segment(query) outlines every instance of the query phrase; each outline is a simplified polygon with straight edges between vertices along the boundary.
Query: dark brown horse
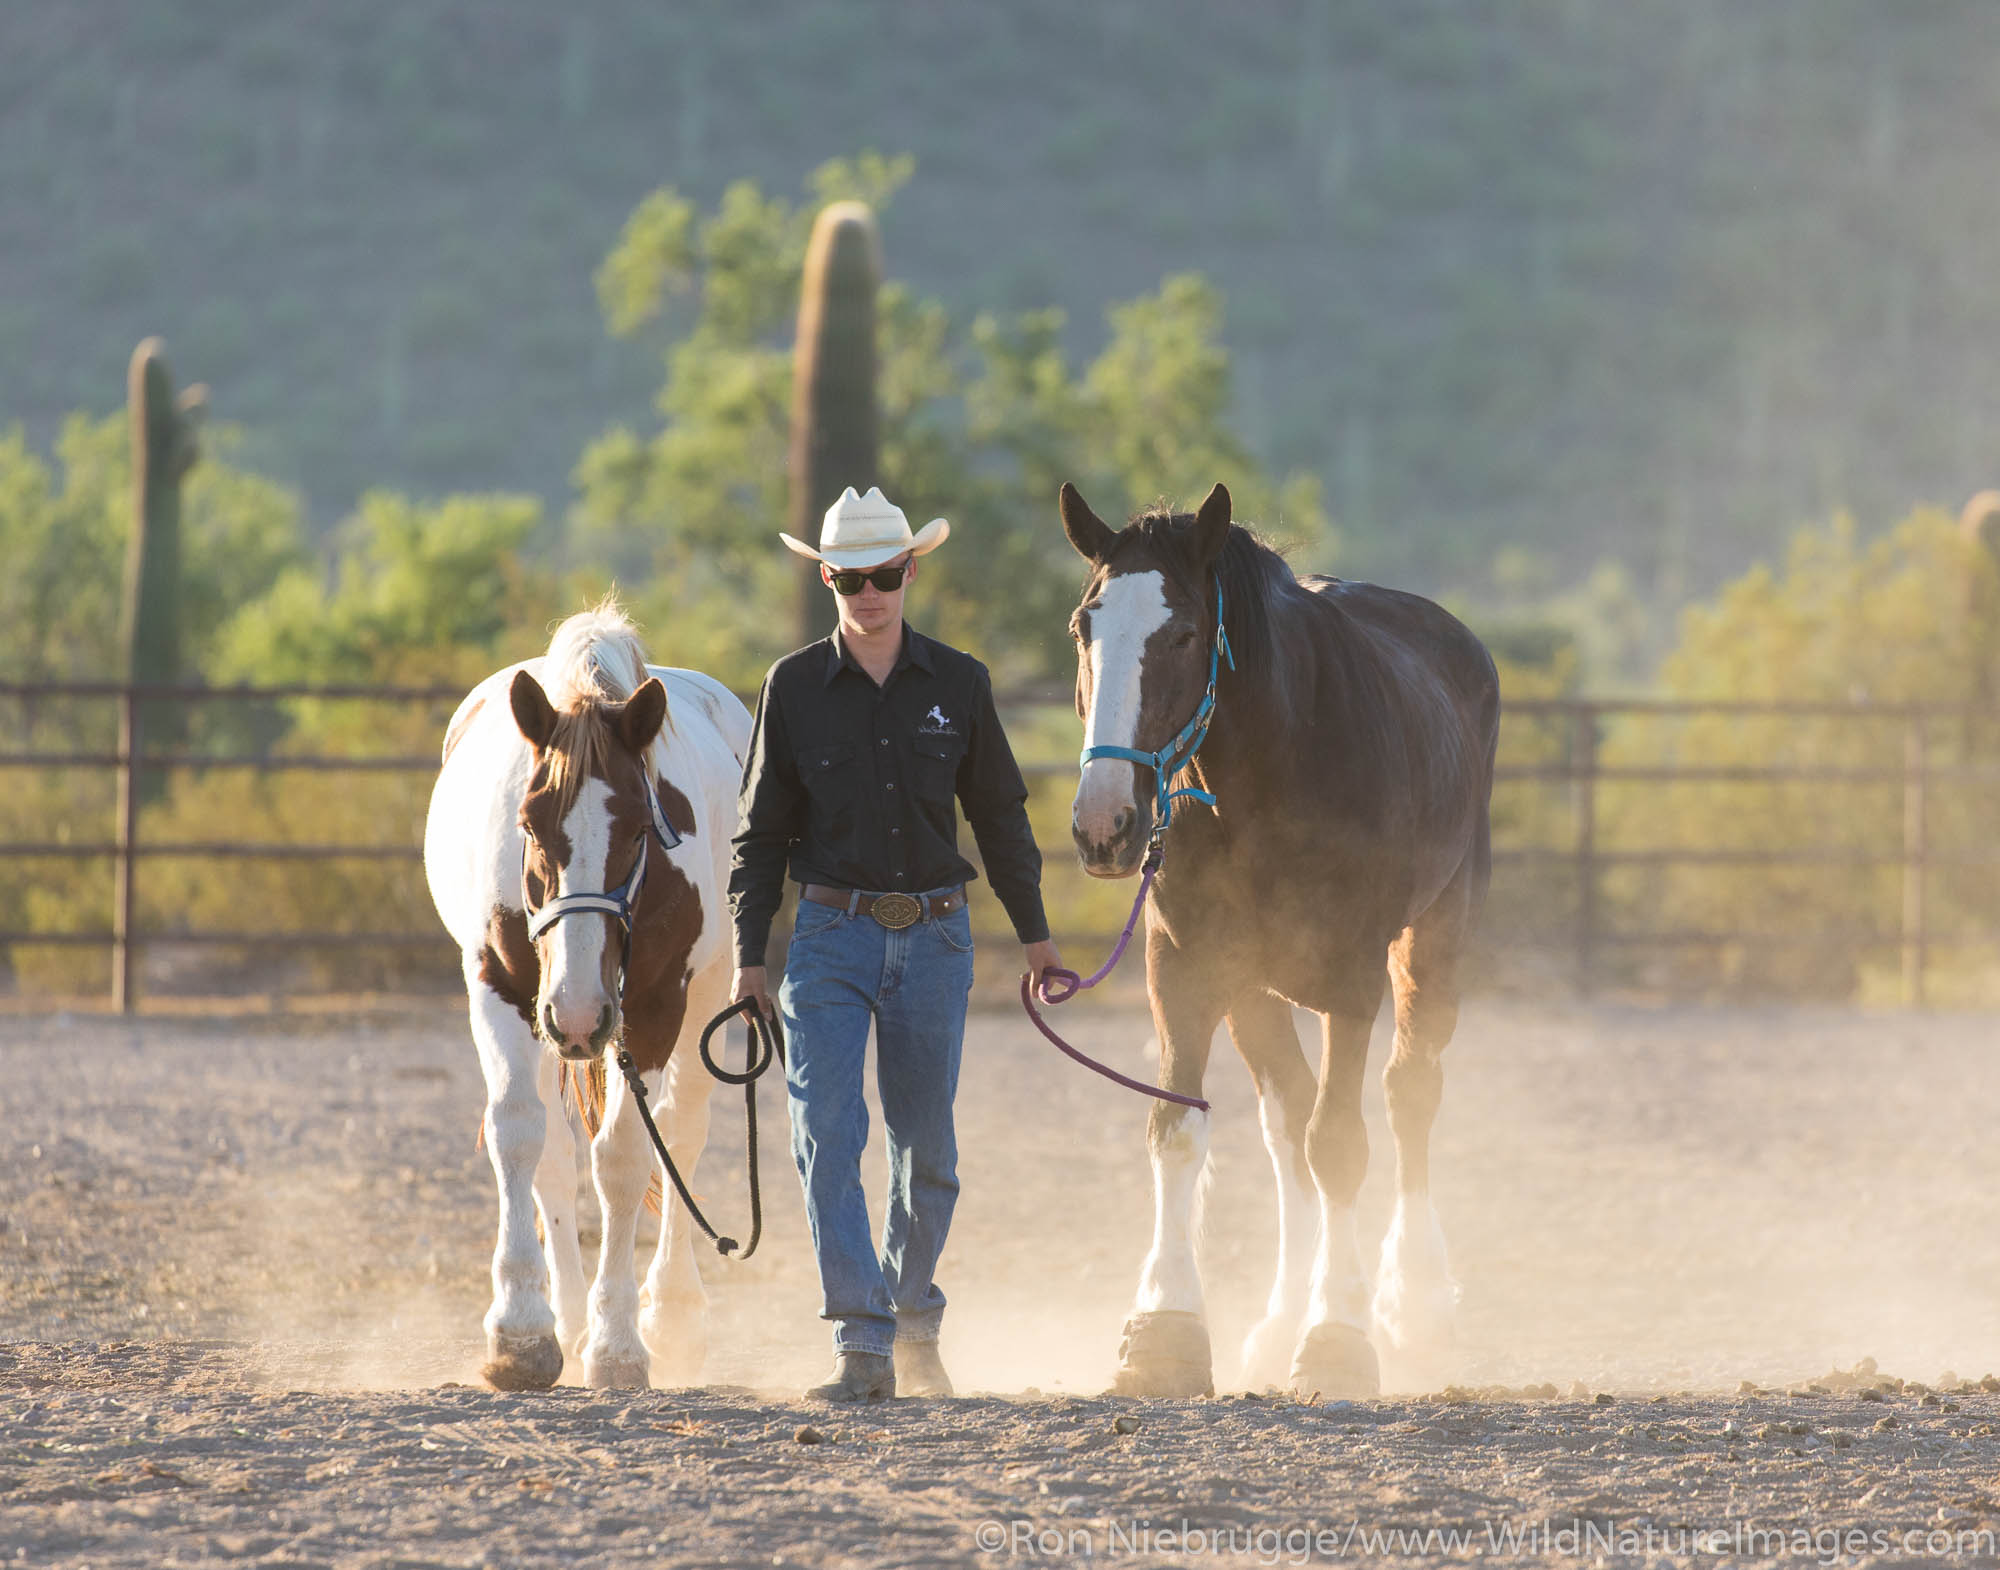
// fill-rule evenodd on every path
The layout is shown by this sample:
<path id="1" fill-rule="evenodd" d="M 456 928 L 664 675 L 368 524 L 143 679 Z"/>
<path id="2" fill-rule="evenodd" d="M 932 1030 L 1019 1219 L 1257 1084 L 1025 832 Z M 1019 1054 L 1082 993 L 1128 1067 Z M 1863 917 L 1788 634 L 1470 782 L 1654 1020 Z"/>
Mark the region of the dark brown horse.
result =
<path id="1" fill-rule="evenodd" d="M 1210 674 L 1219 592 L 1229 655 L 1218 672 L 1213 723 L 1187 776 L 1215 801 L 1174 804 L 1147 916 L 1147 972 L 1164 1088 L 1199 1097 L 1216 1028 L 1225 1022 L 1254 1079 L 1277 1181 L 1280 1251 L 1266 1314 L 1243 1348 L 1247 1380 L 1340 1394 L 1373 1393 L 1381 1379 L 1370 1331 L 1394 1354 L 1433 1354 L 1449 1343 L 1457 1294 L 1429 1194 L 1429 1138 L 1442 1087 L 1441 1056 L 1457 1021 L 1456 966 L 1490 880 L 1489 800 L 1500 706 L 1495 666 L 1475 635 L 1433 602 L 1407 593 L 1325 577 L 1296 578 L 1279 555 L 1232 522 L 1229 494 L 1218 484 L 1195 515 L 1148 512 L 1115 532 L 1066 484 L 1059 504 L 1068 538 L 1094 569 L 1073 623 L 1086 748 L 1167 748 L 1198 708 Z M 1192 1240 L 1197 1181 L 1207 1157 L 1208 1113 L 1156 1101 L 1148 1128 L 1156 1192 L 1156 1231 L 1122 1343 L 1118 1391 L 1181 1396 L 1212 1390 L 1211 1352 Z M 1085 869 L 1099 877 L 1127 877 L 1139 868 L 1160 813 L 1153 769 L 1102 755 L 1083 765 L 1072 830 Z M 1397 1202 L 1371 1296 L 1360 1265 L 1352 1208 L 1368 1162 L 1360 1099 L 1368 1045 L 1387 977 L 1395 996 L 1396 1034 L 1384 1081 L 1397 1152 Z M 1292 1005 L 1320 1014 L 1324 1031 L 1317 1078 L 1300 1051 Z"/>

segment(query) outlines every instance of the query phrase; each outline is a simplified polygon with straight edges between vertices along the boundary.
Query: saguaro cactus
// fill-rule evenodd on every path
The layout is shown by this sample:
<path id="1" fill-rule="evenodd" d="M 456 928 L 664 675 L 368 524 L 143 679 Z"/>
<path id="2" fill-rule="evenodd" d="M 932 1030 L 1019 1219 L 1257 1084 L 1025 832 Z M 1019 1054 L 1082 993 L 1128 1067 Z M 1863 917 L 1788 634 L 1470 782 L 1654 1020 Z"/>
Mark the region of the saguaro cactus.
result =
<path id="1" fill-rule="evenodd" d="M 206 404 L 206 389 L 198 384 L 176 398 L 161 339 L 148 337 L 135 348 L 128 375 L 133 521 L 125 575 L 121 639 L 125 676 L 134 683 L 174 681 L 182 675 L 180 636 L 181 560 L 180 534 L 181 482 L 198 457 L 198 429 Z M 167 704 L 144 704 L 139 715 L 139 727 L 155 746 L 176 734 L 180 710 Z"/>
<path id="2" fill-rule="evenodd" d="M 876 393 L 876 300 L 882 271 L 878 232 L 871 210 L 860 202 L 841 202 L 827 206 L 815 220 L 805 264 L 795 352 L 790 465 L 791 488 L 790 531 L 799 539 L 817 543 L 821 516 L 848 485 L 862 492 L 878 482 L 878 415 Z M 804 563 L 798 606 L 799 643 L 808 642 L 833 630 L 835 613 L 813 563 Z"/>
<path id="3" fill-rule="evenodd" d="M 1973 703 L 1990 710 L 2000 701 L 2000 491 L 1987 489 L 1976 494 L 1966 502 L 1960 516 L 1961 535 L 1977 549 L 1970 560 L 1965 599 L 1967 650 L 1972 663 L 1970 696 Z M 1984 716 L 1978 723 L 1968 725 L 1967 750 L 1983 754 L 1991 752 L 1993 721 Z"/>
<path id="4" fill-rule="evenodd" d="M 1960 516 L 1960 530 L 1970 540 L 1975 541 L 1996 557 L 2000 557 L 2000 490 L 1989 489 L 1978 492 L 1965 503 Z"/>

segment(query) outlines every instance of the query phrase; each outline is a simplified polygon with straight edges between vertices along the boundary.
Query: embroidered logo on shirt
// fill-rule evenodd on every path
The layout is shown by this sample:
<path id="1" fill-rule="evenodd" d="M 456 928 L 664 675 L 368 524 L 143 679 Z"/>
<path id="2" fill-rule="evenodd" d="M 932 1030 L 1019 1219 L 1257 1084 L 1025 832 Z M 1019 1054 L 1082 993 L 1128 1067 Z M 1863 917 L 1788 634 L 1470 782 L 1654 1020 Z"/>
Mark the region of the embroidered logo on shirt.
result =
<path id="1" fill-rule="evenodd" d="M 919 733 L 948 735 L 955 734 L 953 723 L 942 711 L 941 706 L 933 705 L 919 726 Z"/>

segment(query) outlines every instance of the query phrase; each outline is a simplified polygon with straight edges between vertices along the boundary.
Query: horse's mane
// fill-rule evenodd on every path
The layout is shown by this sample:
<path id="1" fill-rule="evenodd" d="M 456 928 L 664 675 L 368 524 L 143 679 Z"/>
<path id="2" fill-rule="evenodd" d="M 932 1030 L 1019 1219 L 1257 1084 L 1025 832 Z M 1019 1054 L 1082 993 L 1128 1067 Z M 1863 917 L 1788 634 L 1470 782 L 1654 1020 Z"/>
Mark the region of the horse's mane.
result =
<path id="1" fill-rule="evenodd" d="M 1277 627 L 1288 610 L 1302 610 L 1306 623 L 1334 640 L 1336 690 L 1317 699 L 1335 705 L 1328 717 L 1353 744 L 1384 744 L 1395 729 L 1379 662 L 1365 646 L 1366 638 L 1333 603 L 1300 583 L 1282 552 L 1249 527 L 1232 522 L 1214 570 L 1222 591 L 1226 629 L 1235 662 L 1234 679 L 1226 664 L 1217 678 L 1232 689 L 1231 709 L 1243 701 L 1282 729 L 1296 711 L 1293 689 L 1296 662 L 1281 657 Z M 1204 602 L 1213 592 L 1213 585 L 1199 581 L 1193 570 L 1188 535 L 1196 515 L 1170 512 L 1163 504 L 1135 516 L 1119 541 L 1151 541 L 1160 560 L 1179 577 L 1184 590 Z"/>
<path id="2" fill-rule="evenodd" d="M 549 787 L 555 791 L 558 810 L 566 813 L 585 780 L 600 773 L 614 741 L 606 708 L 624 703 L 646 679 L 647 656 L 637 630 L 612 594 L 592 608 L 569 617 L 556 629 L 542 664 L 542 685 L 556 711 L 556 722 L 545 752 Z"/>
<path id="3" fill-rule="evenodd" d="M 1223 595 L 1225 622 L 1237 673 L 1261 690 L 1270 686 L 1277 665 L 1273 629 L 1273 607 L 1289 596 L 1305 594 L 1281 552 L 1247 527 L 1232 523 L 1215 568 Z M 1192 513 L 1173 513 L 1160 505 L 1134 517 L 1119 543 L 1140 539 L 1153 545 L 1159 558 L 1175 572 L 1183 589 L 1200 602 L 1207 602 L 1213 590 L 1192 574 L 1186 535 L 1195 520 Z"/>

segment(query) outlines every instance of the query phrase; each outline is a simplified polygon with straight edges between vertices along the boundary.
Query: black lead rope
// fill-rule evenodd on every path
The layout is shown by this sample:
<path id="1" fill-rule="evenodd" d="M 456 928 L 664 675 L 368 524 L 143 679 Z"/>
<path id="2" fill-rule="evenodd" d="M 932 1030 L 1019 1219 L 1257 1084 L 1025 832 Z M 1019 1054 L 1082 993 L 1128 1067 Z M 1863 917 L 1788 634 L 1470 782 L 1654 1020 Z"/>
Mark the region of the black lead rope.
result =
<path id="1" fill-rule="evenodd" d="M 740 1250 L 736 1239 L 718 1234 L 702 1213 L 662 1139 L 651 1112 L 644 1083 L 629 1049 L 620 1047 L 616 1060 L 657 1154 L 677 1194 L 698 1227 L 715 1244 L 720 1254 L 746 1260 L 756 1251 L 761 1235 L 761 1209 L 755 1081 L 776 1061 L 784 1061 L 783 1028 L 775 1017 L 765 1020 L 754 999 L 744 999 L 725 1009 L 709 1022 L 700 1037 L 699 1050 L 703 1064 L 719 1082 L 744 1086 L 748 1176 L 751 1216 L 749 1244 Z M 748 1020 L 745 1067 L 740 1073 L 725 1068 L 711 1051 L 711 1038 L 733 1018 L 742 1015 Z"/>

